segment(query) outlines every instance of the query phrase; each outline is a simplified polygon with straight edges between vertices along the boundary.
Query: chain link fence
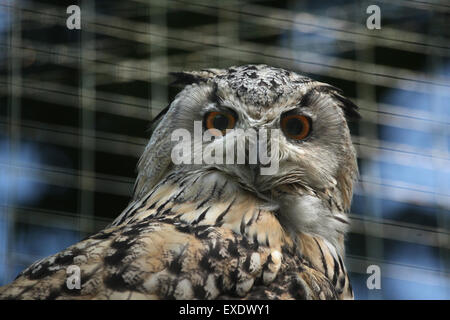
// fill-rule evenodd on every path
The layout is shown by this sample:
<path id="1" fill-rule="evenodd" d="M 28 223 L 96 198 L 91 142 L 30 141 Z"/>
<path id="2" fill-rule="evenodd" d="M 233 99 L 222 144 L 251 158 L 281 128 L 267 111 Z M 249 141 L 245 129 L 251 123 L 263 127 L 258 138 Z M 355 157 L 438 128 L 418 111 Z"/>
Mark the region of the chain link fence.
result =
<path id="1" fill-rule="evenodd" d="M 88 1 L 0 0 L 0 285 L 11 281 L 22 270 L 37 259 L 55 253 L 107 225 L 125 208 L 130 198 L 136 173 L 135 166 L 149 136 L 148 126 L 151 119 L 169 103 L 179 89 L 170 85 L 169 72 L 254 63 L 263 63 L 293 70 L 340 88 L 361 108 L 362 120 L 351 127 L 354 142 L 358 152 L 361 177 L 355 192 L 351 214 L 352 228 L 347 240 L 347 264 L 357 299 L 450 299 L 450 293 L 450 154 L 450 3 L 446 1 L 383 0 L 371 1 L 244 1 L 170 0 Z M 380 289 L 367 284 L 372 264 L 378 266 L 381 273 Z M 66 9 L 72 5 L 80 7 L 80 29 L 67 21 L 74 12 Z M 380 29 L 370 27 L 369 21 L 375 12 L 367 9 L 372 5 L 379 7 Z"/>

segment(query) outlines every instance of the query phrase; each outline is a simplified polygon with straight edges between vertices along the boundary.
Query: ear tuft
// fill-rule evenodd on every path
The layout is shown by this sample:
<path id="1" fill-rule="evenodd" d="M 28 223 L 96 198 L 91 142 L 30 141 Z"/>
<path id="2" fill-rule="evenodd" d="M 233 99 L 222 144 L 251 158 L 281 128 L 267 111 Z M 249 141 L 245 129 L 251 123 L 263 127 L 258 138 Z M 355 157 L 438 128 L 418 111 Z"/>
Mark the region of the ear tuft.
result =
<path id="1" fill-rule="evenodd" d="M 176 79 L 170 84 L 173 85 L 179 85 L 177 84 L 186 85 L 202 82 L 206 81 L 208 79 L 203 78 L 198 75 L 194 73 L 188 72 L 170 72 L 169 74 Z"/>
<path id="2" fill-rule="evenodd" d="M 340 106 L 343 110 L 345 115 L 348 120 L 358 120 L 362 118 L 359 112 L 359 107 L 350 100 L 343 95 L 343 91 L 340 89 L 331 85 L 324 83 L 323 82 L 320 86 L 316 87 L 317 90 L 331 94 L 332 97 L 338 100 Z"/>
<path id="3" fill-rule="evenodd" d="M 179 84 L 186 85 L 196 83 L 205 82 L 219 75 L 226 73 L 226 70 L 220 69 L 214 69 L 205 69 L 197 71 L 192 71 L 174 72 L 168 73 L 172 76 L 176 78 L 172 84 L 173 85 Z"/>
<path id="4" fill-rule="evenodd" d="M 333 92 L 335 93 L 332 93 L 333 97 L 339 101 L 342 108 L 348 120 L 357 120 L 361 119 L 361 116 L 359 112 L 359 107 L 355 104 L 349 99 L 337 92 Z"/>

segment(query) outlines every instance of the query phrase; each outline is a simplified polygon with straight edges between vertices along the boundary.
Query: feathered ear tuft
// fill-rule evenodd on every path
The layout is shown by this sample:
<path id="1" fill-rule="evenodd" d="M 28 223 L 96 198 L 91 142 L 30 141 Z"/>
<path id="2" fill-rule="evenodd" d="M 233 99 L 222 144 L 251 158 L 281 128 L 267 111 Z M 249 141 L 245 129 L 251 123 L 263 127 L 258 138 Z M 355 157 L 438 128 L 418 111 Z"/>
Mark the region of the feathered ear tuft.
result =
<path id="1" fill-rule="evenodd" d="M 172 83 L 173 86 L 179 84 L 183 85 L 187 85 L 195 83 L 205 82 L 219 75 L 224 74 L 227 70 L 219 69 L 201 69 L 203 70 L 195 71 L 174 72 L 168 73 L 176 79 Z"/>
<path id="2" fill-rule="evenodd" d="M 323 83 L 321 86 L 317 87 L 318 90 L 327 92 L 332 95 L 332 97 L 339 101 L 340 106 L 343 110 L 345 115 L 348 120 L 358 120 L 362 118 L 359 112 L 359 107 L 355 104 L 349 99 L 344 96 L 342 90 L 329 84 Z"/>
<path id="3" fill-rule="evenodd" d="M 333 95 L 333 97 L 339 101 L 342 109 L 343 109 L 344 113 L 349 120 L 357 120 L 361 119 L 361 116 L 359 112 L 359 107 L 355 104 L 349 99 L 345 97 L 339 92 L 335 92 L 331 94 Z"/>
<path id="4" fill-rule="evenodd" d="M 169 72 L 170 76 L 174 77 L 176 79 L 170 84 L 173 85 L 179 85 L 177 84 L 186 85 L 202 82 L 206 81 L 207 80 L 193 73 L 189 72 Z"/>

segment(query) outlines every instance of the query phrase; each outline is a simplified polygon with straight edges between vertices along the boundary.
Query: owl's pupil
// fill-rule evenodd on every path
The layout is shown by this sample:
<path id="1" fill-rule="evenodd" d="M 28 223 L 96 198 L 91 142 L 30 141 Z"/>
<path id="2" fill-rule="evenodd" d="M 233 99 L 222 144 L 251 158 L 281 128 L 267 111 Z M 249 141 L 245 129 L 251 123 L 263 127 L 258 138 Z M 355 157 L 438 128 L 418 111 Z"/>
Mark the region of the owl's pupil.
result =
<path id="1" fill-rule="evenodd" d="M 303 129 L 303 123 L 299 120 L 294 118 L 288 120 L 285 126 L 285 131 L 290 135 L 294 136 L 299 135 L 302 133 Z"/>
<path id="2" fill-rule="evenodd" d="M 219 130 L 225 130 L 228 128 L 229 120 L 225 115 L 219 114 L 214 117 L 213 124 L 214 128 L 218 129 Z"/>

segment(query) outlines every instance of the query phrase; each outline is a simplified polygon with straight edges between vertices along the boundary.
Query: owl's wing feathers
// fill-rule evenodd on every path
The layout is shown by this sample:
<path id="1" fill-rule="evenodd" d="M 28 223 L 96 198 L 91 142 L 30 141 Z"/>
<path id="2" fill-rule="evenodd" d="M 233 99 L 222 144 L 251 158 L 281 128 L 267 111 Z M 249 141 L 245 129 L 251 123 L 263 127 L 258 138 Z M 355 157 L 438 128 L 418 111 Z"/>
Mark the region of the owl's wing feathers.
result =
<path id="1" fill-rule="evenodd" d="M 322 238 L 301 234 L 296 242 L 284 233 L 271 212 L 258 209 L 250 199 L 228 197 L 226 186 L 213 188 L 212 193 L 221 192 L 222 203 L 212 204 L 206 199 L 196 199 L 194 204 L 192 196 L 196 189 L 191 186 L 166 184 L 160 186 L 141 202 L 125 223 L 108 228 L 52 256 L 37 262 L 21 273 L 14 282 L 0 289 L 0 298 L 7 299 L 188 299 L 244 298 L 255 299 L 317 299 L 352 298 L 352 290 L 341 259 Z M 72 265 L 79 266 L 81 273 L 80 288 L 69 289 L 67 282 L 73 274 L 67 272 Z"/>

